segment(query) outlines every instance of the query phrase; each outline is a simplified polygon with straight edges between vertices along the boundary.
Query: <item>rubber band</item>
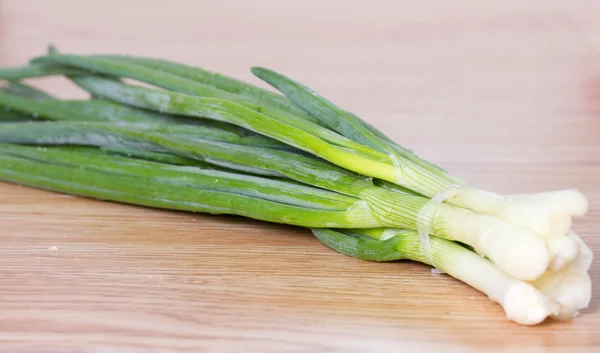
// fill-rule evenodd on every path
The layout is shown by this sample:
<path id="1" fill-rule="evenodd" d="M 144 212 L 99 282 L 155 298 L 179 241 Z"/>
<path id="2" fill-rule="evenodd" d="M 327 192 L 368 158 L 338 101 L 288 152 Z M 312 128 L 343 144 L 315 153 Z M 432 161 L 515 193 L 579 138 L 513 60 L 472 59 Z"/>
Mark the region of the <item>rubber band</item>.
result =
<path id="1" fill-rule="evenodd" d="M 433 260 L 431 251 L 430 236 L 431 231 L 430 227 L 431 221 L 431 214 L 427 214 L 430 208 L 438 205 L 442 203 L 447 199 L 456 195 L 461 187 L 460 185 L 453 184 L 448 187 L 443 189 L 428 201 L 420 211 L 417 217 L 417 229 L 420 241 L 421 249 L 426 258 L 433 267 L 432 272 L 437 273 L 443 273 L 442 271 L 438 270 Z"/>
<path id="2" fill-rule="evenodd" d="M 443 271 L 438 270 L 433 260 L 431 252 L 430 233 L 431 215 L 426 214 L 432 206 L 443 203 L 447 198 L 452 197 L 459 193 L 459 191 L 462 187 L 456 184 L 453 184 L 441 190 L 425 204 L 423 208 L 418 212 L 416 226 L 419 236 L 421 249 L 426 258 L 433 267 L 432 272 L 435 273 L 443 273 Z M 394 150 L 388 150 L 388 154 L 396 170 L 397 174 L 402 174 L 401 159 Z"/>

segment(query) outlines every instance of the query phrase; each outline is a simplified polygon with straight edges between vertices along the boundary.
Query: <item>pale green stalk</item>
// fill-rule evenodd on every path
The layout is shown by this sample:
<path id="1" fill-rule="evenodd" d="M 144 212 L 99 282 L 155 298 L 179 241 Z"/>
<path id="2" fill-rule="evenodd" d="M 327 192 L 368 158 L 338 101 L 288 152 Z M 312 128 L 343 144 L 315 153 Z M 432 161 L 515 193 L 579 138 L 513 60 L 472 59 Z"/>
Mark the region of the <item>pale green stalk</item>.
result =
<path id="1" fill-rule="evenodd" d="M 359 151 L 352 151 L 329 143 L 307 132 L 268 116 L 229 101 L 214 98 L 196 97 L 174 92 L 160 91 L 142 87 L 136 87 L 97 77 L 79 77 L 76 82 L 89 91 L 99 96 L 142 108 L 154 110 L 165 113 L 212 119 L 237 125 L 277 140 L 330 161 L 335 161 L 337 165 L 360 174 L 370 175 L 382 179 L 394 179 L 395 168 L 392 164 L 372 159 L 370 155 L 363 154 Z"/>
<path id="2" fill-rule="evenodd" d="M 265 221 L 310 227 L 373 227 L 379 224 L 358 199 L 358 204 L 345 208 L 349 203 L 345 201 L 321 197 L 328 192 L 315 188 L 305 187 L 304 194 L 292 195 L 283 193 L 280 185 L 269 180 L 259 180 L 234 174 L 228 181 L 223 173 L 216 172 L 211 175 L 203 175 L 198 169 L 187 175 L 189 167 L 149 168 L 140 168 L 141 161 L 132 160 L 116 165 L 109 161 L 103 161 L 101 166 L 96 165 L 97 158 L 89 155 L 87 164 L 76 163 L 71 160 L 72 155 L 68 153 L 61 157 L 54 155 L 51 159 L 43 160 L 44 150 L 19 146 L 0 145 L 0 179 L 32 187 L 104 200 L 158 208 L 208 213 L 237 215 Z M 250 196 L 238 193 L 241 189 L 254 194 Z M 128 164 L 127 173 L 118 171 Z M 318 205 L 319 208 L 307 207 Z M 218 184 L 227 183 L 225 187 Z M 284 200 L 289 203 L 277 202 Z M 186 181 L 186 174 L 190 179 Z"/>
<path id="3" fill-rule="evenodd" d="M 121 55 L 96 55 L 95 57 L 117 61 L 122 61 L 126 62 L 182 77 L 237 95 L 247 97 L 263 104 L 270 105 L 290 112 L 314 123 L 318 123 L 320 121 L 308 113 L 284 96 L 216 72 L 206 70 L 201 67 L 191 66 L 158 58 L 150 58 Z"/>
<path id="4" fill-rule="evenodd" d="M 445 198 L 445 202 L 478 212 L 495 216 L 529 229 L 544 239 L 565 235 L 571 227 L 571 215 L 547 206 L 522 202 L 515 202 L 496 194 L 473 188 L 435 165 L 420 158 L 411 151 L 393 143 L 380 132 L 354 115 L 345 111 L 307 87 L 287 77 L 268 69 L 255 67 L 251 69 L 255 75 L 272 85 L 297 104 L 309 112 L 335 131 L 353 140 L 389 154 L 394 160 L 397 170 L 397 180 L 384 179 L 415 191 L 427 197 L 433 197 L 453 186 L 457 186 L 449 196 Z M 368 173 L 364 175 L 376 176 Z"/>
<path id="5" fill-rule="evenodd" d="M 0 142 L 38 144 L 69 144 L 137 148 L 159 152 L 167 152 L 238 170 L 246 171 L 256 174 L 284 176 L 309 185 L 317 186 L 361 199 L 364 206 L 381 226 L 415 229 L 422 223 L 434 234 L 471 245 L 480 253 L 492 259 L 498 266 L 517 278 L 536 279 L 546 268 L 549 260 L 545 244 L 532 234 L 494 218 L 443 204 L 430 204 L 426 198 L 401 193 L 374 186 L 371 180 L 361 178 L 333 165 L 317 159 L 279 150 L 238 145 L 200 139 L 192 140 L 144 131 L 129 125 L 91 123 L 54 122 L 50 123 L 39 123 L 0 125 Z"/>
<path id="6" fill-rule="evenodd" d="M 486 294 L 491 300 L 499 303 L 505 311 L 507 318 L 523 325 L 536 325 L 560 310 L 560 305 L 528 283 L 512 278 L 497 268 L 489 261 L 481 257 L 475 253 L 455 243 L 434 236 L 430 237 L 431 243 L 432 262 L 422 251 L 419 235 L 413 231 L 380 229 L 353 235 L 361 230 L 350 230 L 338 231 L 327 229 L 312 229 L 315 236 L 328 247 L 346 255 L 369 261 L 388 261 L 408 259 L 435 266 L 445 273 L 464 282 Z M 370 237 L 379 238 L 387 231 L 391 231 L 397 234 L 383 241 L 368 238 Z"/>
<path id="7" fill-rule="evenodd" d="M 66 64 L 89 70 L 93 73 L 101 73 L 109 75 L 131 78 L 137 80 L 170 90 L 191 95 L 224 99 L 235 102 L 248 108 L 269 116 L 307 132 L 335 145 L 360 151 L 364 153 L 372 153 L 372 150 L 364 146 L 322 127 L 303 117 L 295 115 L 294 113 L 263 102 L 257 102 L 254 98 L 228 92 L 212 86 L 197 82 L 193 80 L 149 67 L 141 66 L 131 62 L 96 56 L 84 56 L 57 54 L 52 54 L 32 60 L 34 64 Z"/>

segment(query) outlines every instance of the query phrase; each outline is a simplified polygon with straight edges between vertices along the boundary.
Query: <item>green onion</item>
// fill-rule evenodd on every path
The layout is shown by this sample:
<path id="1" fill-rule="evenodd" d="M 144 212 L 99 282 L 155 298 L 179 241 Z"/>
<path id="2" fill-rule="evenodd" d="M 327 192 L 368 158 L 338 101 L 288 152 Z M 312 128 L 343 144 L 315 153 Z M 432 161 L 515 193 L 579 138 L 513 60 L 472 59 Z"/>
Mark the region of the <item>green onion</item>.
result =
<path id="1" fill-rule="evenodd" d="M 242 216 L 264 221 L 309 227 L 320 241 L 340 253 L 370 261 L 414 260 L 429 264 L 475 287 L 502 305 L 508 318 L 523 324 L 536 324 L 548 317 L 571 318 L 590 303 L 591 289 L 588 271 L 592 253 L 571 230 L 571 217 L 583 216 L 589 207 L 584 195 L 573 189 L 536 194 L 503 196 L 470 187 L 468 183 L 403 147 L 359 117 L 339 107 L 302 84 L 269 69 L 252 68 L 254 74 L 284 94 L 281 95 L 214 72 L 161 59 L 106 55 L 81 56 L 57 54 L 52 47 L 47 55 L 33 60 L 29 66 L 0 70 L 0 77 L 14 81 L 0 91 L 0 162 L 0 180 L 87 197 L 150 207 Z M 90 100 L 58 100 L 17 81 L 21 79 L 63 74 L 92 95 Z M 158 88 L 138 86 L 135 80 Z"/>
<path id="2" fill-rule="evenodd" d="M 161 59 L 113 55 L 100 57 L 119 61 L 124 61 L 188 79 L 233 93 L 242 95 L 260 102 L 276 106 L 293 112 L 298 116 L 314 121 L 314 117 L 298 106 L 283 97 L 266 90 L 220 74 L 208 71 L 198 67 L 193 67 Z M 465 184 L 462 180 L 446 172 L 438 166 L 420 158 L 411 151 L 399 145 L 365 121 L 351 113 L 343 111 L 326 100 L 322 97 L 321 102 L 330 107 L 335 113 L 333 119 L 345 116 L 356 129 L 361 130 L 362 134 L 369 135 L 367 131 L 361 128 L 360 124 L 372 133 L 371 140 L 377 141 L 378 138 L 388 144 L 386 151 L 392 150 L 392 154 L 399 154 L 423 166 L 433 172 L 442 173 L 445 178 L 458 184 Z M 587 201 L 583 195 L 575 190 L 567 190 L 548 196 L 546 192 L 541 195 L 521 195 L 523 199 L 531 197 L 535 197 L 538 202 L 543 196 L 552 206 L 561 205 L 560 210 L 572 215 L 583 216 L 587 211 Z M 358 137 L 359 143 L 361 135 L 351 130 L 348 135 Z M 258 74 L 262 71 L 264 73 L 269 70 L 255 68 L 254 72 Z M 316 93 L 306 88 L 315 98 Z M 311 111 L 308 105 L 307 110 Z M 314 115 L 319 118 L 318 114 Z"/>
<path id="3" fill-rule="evenodd" d="M 83 69 L 88 69 L 96 73 L 122 76 L 175 91 L 191 95 L 223 99 L 237 103 L 245 107 L 269 116 L 282 122 L 307 132 L 334 145 L 360 151 L 370 152 L 370 149 L 366 147 L 320 126 L 311 121 L 307 121 L 309 115 L 299 115 L 279 108 L 271 101 L 257 101 L 255 96 L 248 96 L 230 93 L 213 86 L 191 80 L 185 77 L 181 77 L 171 73 L 143 66 L 138 66 L 127 61 L 96 57 L 88 57 L 56 54 L 36 59 L 36 61 L 43 63 L 61 63 L 78 66 Z M 77 84 L 82 85 L 81 81 L 77 78 L 73 78 Z M 97 95 L 92 90 L 92 94 Z"/>
<path id="4" fill-rule="evenodd" d="M 346 112 L 307 87 L 273 71 L 263 68 L 253 68 L 252 72 L 260 78 L 272 85 L 300 106 L 341 134 L 352 139 L 396 156 L 396 164 L 401 172 L 396 183 L 430 197 L 453 184 L 459 184 L 462 188 L 454 195 L 445 200 L 457 206 L 496 216 L 525 227 L 545 238 L 565 235 L 571 227 L 571 220 L 570 215 L 542 205 L 511 201 L 495 194 L 468 187 L 463 182 L 444 171 L 440 168 L 417 157 L 414 153 L 395 144 L 390 144 L 388 139 L 381 138 L 383 134 L 365 126 L 359 118 L 352 114 Z M 446 185 L 442 187 L 436 186 L 432 188 L 433 183 L 425 181 L 435 181 Z M 382 178 L 389 181 L 394 182 L 393 180 Z"/>
<path id="5" fill-rule="evenodd" d="M 240 129 L 231 125 L 221 124 L 205 121 L 201 122 L 197 119 L 186 119 L 182 117 L 176 117 L 145 110 L 139 109 L 105 100 L 67 100 L 45 99 L 41 100 L 37 98 L 25 96 L 17 96 L 12 93 L 4 93 L 0 92 L 0 105 L 6 109 L 19 112 L 36 117 L 40 117 L 52 120 L 75 121 L 111 121 L 154 124 L 159 123 L 182 123 L 198 125 L 217 125 L 222 129 L 226 129 L 234 131 L 240 131 Z"/>
<path id="6" fill-rule="evenodd" d="M 130 56 L 116 55 L 110 56 L 96 56 L 102 58 L 117 61 L 122 61 L 182 77 L 187 78 L 193 81 L 212 86 L 216 88 L 230 93 L 247 97 L 263 104 L 271 105 L 302 117 L 313 122 L 319 122 L 314 117 L 292 102 L 285 97 L 272 92 L 226 76 L 219 73 L 213 72 L 197 67 L 192 67 L 179 63 L 157 58 L 143 58 Z"/>
<path id="7" fill-rule="evenodd" d="M 392 237 L 386 240 L 376 240 L 360 234 L 354 235 L 350 232 L 343 232 L 332 230 L 312 229 L 315 236 L 327 246 L 345 255 L 371 261 L 388 261 L 404 259 L 414 260 L 436 266 L 441 270 L 483 292 L 492 300 L 499 303 L 505 311 L 507 318 L 523 324 L 531 325 L 540 323 L 547 317 L 558 313 L 560 309 L 558 305 L 530 284 L 512 278 L 496 268 L 491 262 L 452 242 L 436 237 L 431 237 L 432 264 L 422 251 L 419 236 L 415 231 L 407 231 L 382 230 L 379 234 L 375 232 L 363 233 L 373 237 L 381 236 L 386 231 L 394 233 Z"/>
<path id="8" fill-rule="evenodd" d="M 226 100 L 208 97 L 196 97 L 174 92 L 153 90 L 148 88 L 128 85 L 96 77 L 79 77 L 76 82 L 87 90 L 99 96 L 135 106 L 139 108 L 151 109 L 165 113 L 202 118 L 207 118 L 223 122 L 231 123 L 267 136 L 330 161 L 335 160 L 339 166 L 363 174 L 378 177 L 382 179 L 388 178 L 390 174 L 394 174 L 394 167 L 387 156 L 366 148 L 366 153 L 360 150 L 352 150 L 331 144 L 324 140 L 306 131 L 287 124 L 271 117 Z"/>
<path id="9" fill-rule="evenodd" d="M 221 88 L 272 104 L 282 103 L 281 108 L 290 104 L 278 96 L 248 84 L 198 68 L 191 68 L 183 65 L 162 60 L 119 56 L 109 56 L 83 57 L 53 54 L 38 59 L 34 66 L 56 66 L 55 62 L 67 63 L 102 72 L 136 78 L 148 83 L 155 83 L 163 87 L 185 92 L 186 84 L 195 86 L 191 81 L 199 81 L 204 89 L 212 92 L 213 96 L 223 96 L 223 94 L 214 94 Z M 403 170 L 418 170 L 423 168 L 446 178 L 449 183 L 463 183 L 458 179 L 450 175 L 437 166 L 423 160 L 410 151 L 393 142 L 383 134 L 353 114 L 345 112 L 307 88 L 283 76 L 266 69 L 255 68 L 254 72 L 278 88 L 298 95 L 305 93 L 304 99 L 296 98 L 295 102 L 321 119 L 324 111 L 326 120 L 333 126 L 340 124 L 345 126 L 345 133 L 351 137 L 361 140 L 361 136 L 366 136 L 362 141 L 379 147 L 383 146 L 394 155 L 413 162 L 401 166 Z M 484 193 L 471 189 L 462 192 L 464 198 L 456 197 L 447 200 L 460 206 L 490 213 L 526 226 L 544 236 L 564 234 L 571 224 L 564 215 L 554 215 L 546 208 L 535 207 L 532 209 L 526 205 L 507 204 L 503 199 L 488 193 Z M 568 213 L 582 214 L 587 210 L 587 200 L 579 192 L 571 192 L 574 203 L 564 207 Z M 16 77 L 26 77 L 27 72 L 36 70 L 13 70 L 21 73 L 21 76 L 4 74 L 5 78 Z M 427 196 L 434 196 L 436 189 L 427 192 L 419 191 L 419 185 L 412 189 Z M 527 222 L 522 215 L 538 218 L 537 222 Z M 207 86 L 211 84 L 218 89 L 212 90 Z M 547 220 L 555 216 L 554 222 Z M 158 73 L 160 78 L 152 77 Z M 306 117 L 306 113 L 297 115 Z M 134 73 L 127 72 L 133 68 Z M 197 89 L 194 94 L 199 94 Z M 384 146 L 387 141 L 388 147 Z"/>
<path id="10" fill-rule="evenodd" d="M 242 146 L 220 142 L 198 139 L 193 140 L 154 133 L 128 125 L 94 123 L 52 122 L 22 124 L 0 125 L 0 142 L 26 144 L 75 144 L 91 146 L 111 146 L 140 148 L 159 152 L 163 151 L 225 167 L 261 175 L 284 176 L 306 184 L 323 188 L 361 199 L 380 226 L 404 228 L 417 230 L 418 223 L 426 224 L 433 234 L 449 239 L 460 241 L 474 247 L 477 251 L 493 260 L 495 264 L 516 278 L 528 280 L 536 278 L 544 272 L 550 260 L 546 246 L 539 238 L 523 229 L 494 218 L 443 204 L 430 204 L 426 198 L 396 192 L 375 186 L 372 182 L 346 172 L 338 167 L 316 159 L 284 151 L 258 147 Z"/>
<path id="11" fill-rule="evenodd" d="M 248 126 L 239 121 L 232 122 L 317 155 L 343 167 L 356 172 L 392 182 L 427 196 L 433 196 L 439 191 L 461 182 L 431 163 L 427 163 L 411 152 L 382 138 L 383 134 L 379 133 L 351 114 L 347 113 L 317 95 L 311 90 L 283 76 L 265 69 L 255 68 L 253 72 L 287 94 L 295 102 L 341 134 L 366 145 L 360 147 L 334 136 L 292 114 L 269 110 L 267 106 L 257 106 L 251 101 L 238 96 L 234 99 L 229 93 L 208 85 L 164 71 L 173 70 L 173 65 L 164 64 L 157 68 L 133 65 L 135 60 L 113 60 L 106 58 L 54 54 L 39 58 L 38 62 L 45 62 L 76 65 L 82 68 L 113 75 L 120 75 L 181 92 L 190 94 L 234 100 L 257 111 L 278 119 L 271 119 L 271 126 L 278 120 L 282 122 L 281 126 L 298 127 L 287 135 L 271 134 Z M 526 227 L 543 236 L 556 236 L 565 234 L 572 224 L 568 215 L 540 205 L 505 203 L 501 197 L 468 188 L 447 200 L 456 205 L 498 216 Z M 133 105 L 183 115 L 187 114 L 171 104 L 173 94 L 144 91 L 126 90 L 122 84 L 110 80 L 90 82 L 89 78 L 75 81 L 97 96 L 104 96 Z M 319 141 L 337 143 L 341 146 L 354 148 L 353 153 L 368 157 L 352 161 L 344 149 L 334 145 L 323 146 Z M 379 163 L 387 158 L 365 148 L 372 147 L 388 154 L 387 165 Z M 186 113 L 197 116 L 210 114 L 200 108 L 196 102 L 195 111 Z M 314 136 L 311 146 L 302 146 L 301 143 L 312 137 Z M 126 92 L 137 97 L 129 100 L 123 97 Z M 182 102 L 189 109 L 190 102 L 178 95 Z"/>
<path id="12" fill-rule="evenodd" d="M 439 180 L 430 179 L 410 168 L 404 169 L 402 164 L 394 166 L 374 150 L 366 154 L 361 151 L 353 151 L 330 144 L 302 130 L 298 129 L 267 116 L 227 101 L 213 98 L 195 97 L 173 92 L 164 92 L 141 87 L 136 87 L 96 77 L 85 77 L 77 79 L 79 84 L 95 94 L 139 107 L 175 114 L 208 118 L 234 124 L 267 136 L 327 160 L 349 170 L 391 182 L 397 181 L 396 176 L 399 169 L 408 179 L 416 180 L 426 179 L 439 190 L 451 185 Z M 532 216 L 533 224 L 544 228 L 549 214 L 553 214 L 552 218 L 556 227 L 569 229 L 571 223 L 569 215 L 538 204 L 516 204 L 509 203 L 503 212 L 514 215 L 508 219 L 525 221 L 524 217 L 517 215 L 516 211 L 537 210 L 538 217 Z M 470 199 L 472 204 L 479 202 L 482 198 L 489 201 L 485 207 L 501 208 L 502 201 L 494 202 L 502 199 L 498 196 L 478 191 L 471 193 L 463 189 L 459 194 L 464 199 Z M 552 248 L 554 252 L 550 256 L 562 259 L 557 263 L 564 263 L 572 258 L 572 253 L 561 254 L 562 248 Z M 512 227 L 505 227 L 498 232 L 510 232 L 519 236 L 527 233 L 525 229 L 518 231 Z M 539 250 L 531 251 L 540 255 L 534 258 L 541 264 L 547 261 Z M 522 278 L 539 275 L 539 266 L 535 266 L 535 271 Z M 540 249 L 539 242 L 528 243 L 533 249 Z M 562 237 L 563 241 L 570 241 L 561 234 L 554 237 Z M 520 225 L 524 222 L 513 222 Z M 531 238 L 529 234 L 523 237 Z M 484 251 L 480 246 L 478 250 Z"/>
<path id="13" fill-rule="evenodd" d="M 0 93 L 0 104 L 11 111 L 37 118 L 60 121 L 116 122 L 121 123 L 133 123 L 159 133 L 192 138 L 199 135 L 221 141 L 235 141 L 240 144 L 244 144 L 274 148 L 289 149 L 286 145 L 275 140 L 269 139 L 232 125 L 208 120 L 201 121 L 196 119 L 191 120 L 173 116 L 159 114 L 102 100 L 80 101 L 40 100 L 8 95 Z M 185 123 L 185 125 L 180 125 L 176 123 Z"/>
<path id="14" fill-rule="evenodd" d="M 366 209 L 360 206 L 343 208 L 349 204 L 345 201 L 317 201 L 317 197 L 326 193 L 322 190 L 314 188 L 292 199 L 296 204 L 290 204 L 272 201 L 265 197 L 271 188 L 281 196 L 281 186 L 266 180 L 244 180 L 253 186 L 248 190 L 262 185 L 266 192 L 256 197 L 236 193 L 235 190 L 225 191 L 219 190 L 221 182 L 231 184 L 232 180 L 224 180 L 221 175 L 209 177 L 205 184 L 195 185 L 190 181 L 188 186 L 185 181 L 192 173 L 187 172 L 184 167 L 173 167 L 172 172 L 182 174 L 176 178 L 163 175 L 156 176 L 151 168 L 144 169 L 139 167 L 140 161 L 133 160 L 130 164 L 132 169 L 139 168 L 136 174 L 113 174 L 106 169 L 118 170 L 123 164 L 107 162 L 104 168 L 89 168 L 89 164 L 82 165 L 72 161 L 73 152 L 65 157 L 53 156 L 51 160 L 44 161 L 44 154 L 47 150 L 22 146 L 0 145 L 0 178 L 9 181 L 33 187 L 99 199 L 167 209 L 209 213 L 238 215 L 271 222 L 310 227 L 347 227 L 352 226 L 371 227 L 380 225 Z M 302 198 L 308 199 L 312 197 L 321 208 L 310 208 L 297 205 Z M 198 181 L 200 173 L 195 170 L 193 180 Z M 89 157 L 88 161 L 98 162 L 96 157 Z M 332 205 L 338 208 L 331 210 L 323 209 Z M 147 173 L 146 177 L 140 175 Z M 243 184 L 243 180 L 237 181 Z"/>
<path id="15" fill-rule="evenodd" d="M 149 177 L 172 184 L 187 186 L 216 191 L 228 192 L 296 206 L 318 209 L 331 210 L 345 210 L 360 200 L 355 198 L 317 188 L 254 176 L 222 171 L 197 165 L 192 168 L 177 166 L 171 166 L 158 163 L 108 155 L 100 152 L 96 153 L 89 150 L 62 150 L 58 148 L 49 148 L 41 149 L 37 147 L 6 145 L 1 148 L 2 153 L 47 163 L 58 164 L 73 167 L 83 166 L 89 169 L 109 174 L 121 174 L 143 178 Z M 89 160 L 95 161 L 90 165 Z"/>

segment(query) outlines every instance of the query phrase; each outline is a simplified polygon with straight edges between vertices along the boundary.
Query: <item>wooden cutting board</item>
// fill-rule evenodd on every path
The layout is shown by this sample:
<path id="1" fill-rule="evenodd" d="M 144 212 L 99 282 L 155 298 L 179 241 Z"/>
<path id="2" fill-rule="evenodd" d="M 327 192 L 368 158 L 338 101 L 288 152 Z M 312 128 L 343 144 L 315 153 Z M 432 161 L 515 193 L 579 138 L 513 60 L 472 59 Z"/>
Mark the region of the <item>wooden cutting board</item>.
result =
<path id="1" fill-rule="evenodd" d="M 600 2 L 584 1 L 554 2 L 494 1 L 405 2 L 391 1 L 176 1 L 43 1 L 0 0 L 0 66 L 18 65 L 43 52 L 50 41 L 66 52 L 125 53 L 163 57 L 216 70 L 256 83 L 247 69 L 254 64 L 274 68 L 303 82 L 382 129 L 394 139 L 479 186 L 506 194 L 577 187 L 588 195 L 592 209 L 587 217 L 576 221 L 575 228 L 597 253 L 600 246 Z M 167 212 L 73 197 L 0 183 L 0 351 L 39 352 L 472 352 L 591 352 L 600 350 L 600 266 L 593 264 L 594 301 L 574 322 L 548 322 L 535 327 L 522 327 L 506 320 L 500 308 L 477 291 L 445 275 L 432 274 L 427 266 L 409 262 L 369 263 L 342 256 L 322 246 L 307 230 L 232 217 Z M 34 83 L 63 97 L 78 97 L 82 94 L 62 79 L 44 79 Z"/>

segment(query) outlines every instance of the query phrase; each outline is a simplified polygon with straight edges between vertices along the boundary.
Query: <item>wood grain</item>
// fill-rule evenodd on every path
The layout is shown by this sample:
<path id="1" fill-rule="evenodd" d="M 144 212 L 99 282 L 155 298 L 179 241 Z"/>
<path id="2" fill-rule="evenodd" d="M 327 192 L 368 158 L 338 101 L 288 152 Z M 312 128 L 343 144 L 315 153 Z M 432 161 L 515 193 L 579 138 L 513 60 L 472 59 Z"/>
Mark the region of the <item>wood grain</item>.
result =
<path id="1" fill-rule="evenodd" d="M 435 162 L 485 188 L 508 193 L 578 187 L 588 195 L 593 210 L 574 226 L 597 253 L 600 249 L 600 5 L 597 1 L 544 2 L 508 1 L 298 1 L 88 1 L 64 0 L 46 1 L 0 0 L 0 66 L 18 65 L 43 52 L 49 41 L 68 52 L 106 52 L 159 56 L 214 69 L 255 83 L 248 70 L 253 64 L 274 68 L 306 83 L 384 130 L 387 134 Z M 600 349 L 600 267 L 595 263 L 592 268 L 595 297 L 590 308 L 573 322 L 549 322 L 528 329 L 506 321 L 499 307 L 471 288 L 444 275 L 433 275 L 426 266 L 407 262 L 375 264 L 344 257 L 325 248 L 305 230 L 236 218 L 166 212 L 72 197 L 0 183 L 0 351 L 13 352 L 420 352 L 434 351 L 455 352 L 592 352 Z M 45 79 L 35 83 L 66 97 L 82 94 L 62 79 Z"/>

